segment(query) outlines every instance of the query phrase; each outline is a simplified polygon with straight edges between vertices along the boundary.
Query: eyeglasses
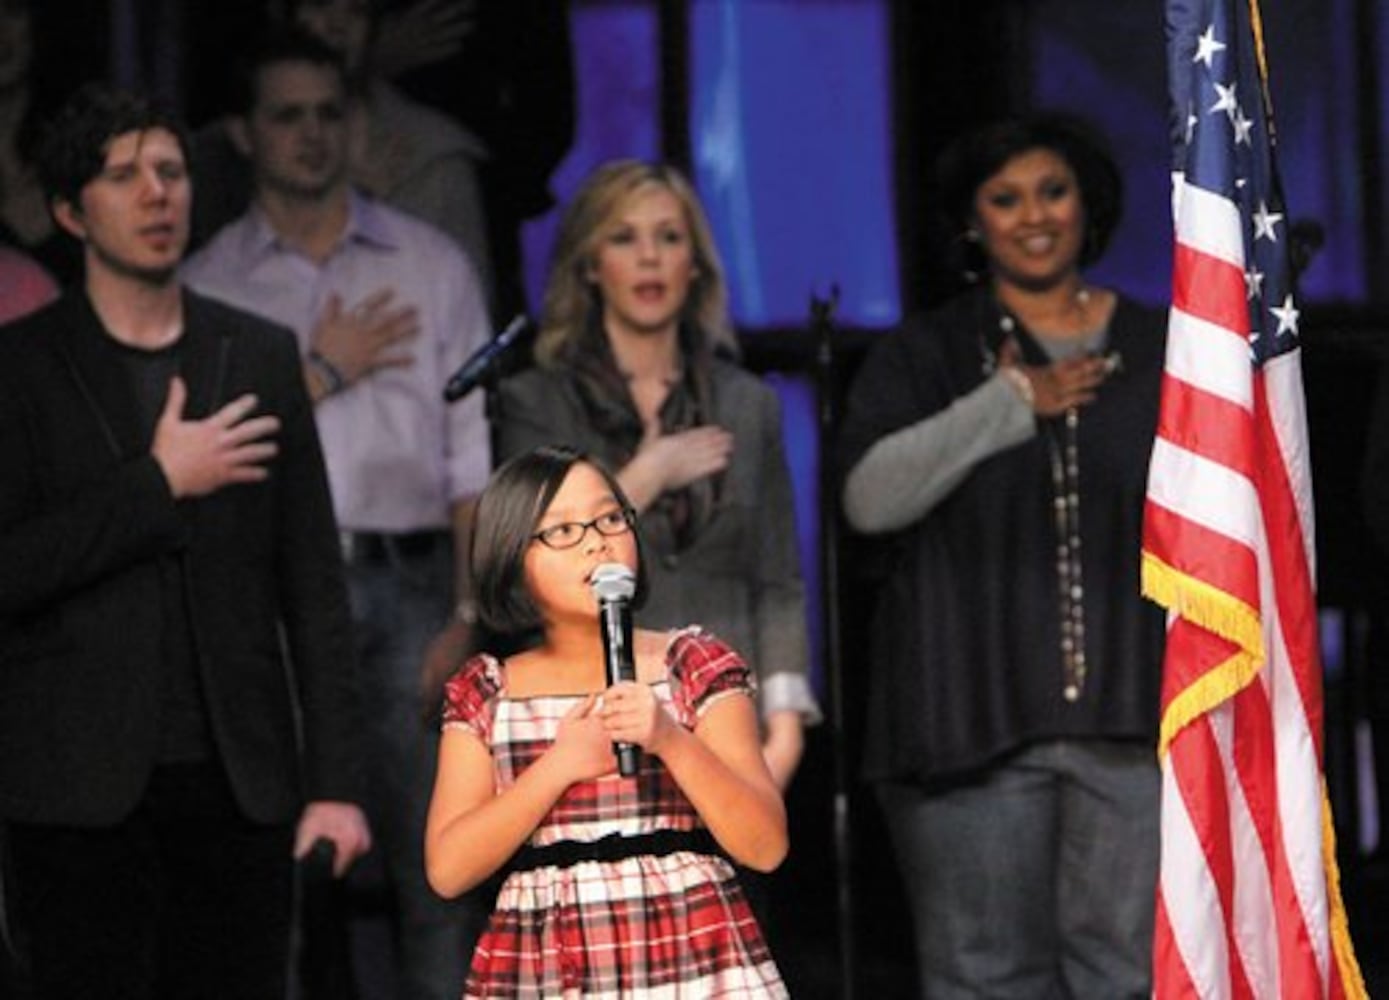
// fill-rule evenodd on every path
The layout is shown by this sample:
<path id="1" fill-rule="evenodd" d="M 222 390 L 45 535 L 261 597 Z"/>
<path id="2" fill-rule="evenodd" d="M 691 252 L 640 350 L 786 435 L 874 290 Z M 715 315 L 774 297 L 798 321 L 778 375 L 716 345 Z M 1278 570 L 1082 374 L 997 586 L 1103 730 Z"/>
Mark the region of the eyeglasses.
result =
<path id="1" fill-rule="evenodd" d="M 631 509 L 623 507 L 607 511 L 586 522 L 565 522 L 553 525 L 534 533 L 531 537 L 553 550 L 563 550 L 572 548 L 582 543 L 590 527 L 603 537 L 617 536 L 632 530 L 635 516 Z"/>

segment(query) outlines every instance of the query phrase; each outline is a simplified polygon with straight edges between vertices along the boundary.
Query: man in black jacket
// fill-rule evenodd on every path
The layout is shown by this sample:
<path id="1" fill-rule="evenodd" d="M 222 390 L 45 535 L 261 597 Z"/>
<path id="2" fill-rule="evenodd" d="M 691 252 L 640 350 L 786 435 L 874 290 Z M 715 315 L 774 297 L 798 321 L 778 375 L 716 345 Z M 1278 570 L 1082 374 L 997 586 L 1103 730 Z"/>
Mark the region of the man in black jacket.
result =
<path id="1" fill-rule="evenodd" d="M 38 997 L 279 997 L 285 994 L 293 862 L 321 838 L 333 842 L 339 874 L 370 845 L 360 799 L 354 662 L 339 545 L 316 431 L 291 333 L 182 289 L 175 274 L 187 240 L 191 193 L 183 134 L 174 122 L 132 96 L 95 86 L 79 92 L 52 125 L 40 160 L 56 221 L 83 244 L 87 277 L 80 290 L 0 333 L 0 801 L 12 857 L 11 903 L 27 945 Z"/>

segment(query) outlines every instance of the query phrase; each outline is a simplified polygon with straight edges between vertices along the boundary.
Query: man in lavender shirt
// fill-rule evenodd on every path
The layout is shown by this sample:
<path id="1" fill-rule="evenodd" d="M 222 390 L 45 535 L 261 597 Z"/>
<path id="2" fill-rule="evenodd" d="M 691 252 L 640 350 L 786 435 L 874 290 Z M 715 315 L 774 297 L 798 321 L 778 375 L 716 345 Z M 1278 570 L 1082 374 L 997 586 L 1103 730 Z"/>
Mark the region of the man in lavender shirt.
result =
<path id="1" fill-rule="evenodd" d="M 253 164 L 256 186 L 253 205 L 186 263 L 184 278 L 191 287 L 268 317 L 297 331 L 347 558 L 354 622 L 370 709 L 372 783 L 369 805 L 397 912 L 399 997 L 459 997 L 476 924 L 472 907 L 440 901 L 424 882 L 422 848 L 425 814 L 433 779 L 436 736 L 422 720 L 421 677 L 441 674 L 440 661 L 462 657 L 471 620 L 466 558 L 472 500 L 489 473 L 488 428 L 477 395 L 451 407 L 440 396 L 447 378 L 490 335 L 486 306 L 474 269 L 454 241 L 437 229 L 362 196 L 348 183 L 348 136 L 344 74 L 335 54 L 305 36 L 289 35 L 268 42 L 250 62 L 242 108 L 232 134 Z"/>

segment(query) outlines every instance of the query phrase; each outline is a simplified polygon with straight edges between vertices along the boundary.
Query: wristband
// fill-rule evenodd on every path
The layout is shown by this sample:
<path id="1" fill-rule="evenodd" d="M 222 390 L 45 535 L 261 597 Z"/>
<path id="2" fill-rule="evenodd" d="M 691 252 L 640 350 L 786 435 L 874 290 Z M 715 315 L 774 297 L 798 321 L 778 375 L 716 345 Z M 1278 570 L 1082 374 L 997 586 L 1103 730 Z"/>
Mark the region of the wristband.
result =
<path id="1" fill-rule="evenodd" d="M 311 349 L 306 356 L 306 361 L 319 375 L 324 385 L 326 394 L 331 395 L 336 394 L 346 387 L 347 382 L 339 369 L 316 349 Z"/>
<path id="2" fill-rule="evenodd" d="M 999 369 L 999 373 L 1013 388 L 1021 400 L 1031 408 L 1035 407 L 1035 392 L 1031 382 L 1025 373 L 1015 366 L 1004 366 Z"/>

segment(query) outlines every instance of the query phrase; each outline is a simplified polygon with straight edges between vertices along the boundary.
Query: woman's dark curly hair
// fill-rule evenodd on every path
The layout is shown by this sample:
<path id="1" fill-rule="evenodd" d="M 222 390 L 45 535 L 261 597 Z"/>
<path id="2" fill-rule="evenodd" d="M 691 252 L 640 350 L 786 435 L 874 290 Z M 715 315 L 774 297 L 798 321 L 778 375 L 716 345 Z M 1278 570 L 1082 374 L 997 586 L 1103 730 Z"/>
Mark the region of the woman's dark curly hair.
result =
<path id="1" fill-rule="evenodd" d="M 975 197 L 981 185 L 1017 156 L 1038 149 L 1050 150 L 1063 159 L 1076 175 L 1086 216 L 1086 234 L 1079 261 L 1082 268 L 1100 259 L 1122 215 L 1122 178 L 1106 142 L 1091 125 L 1074 116 L 1055 112 L 1040 112 L 990 123 L 955 140 L 942 155 L 938 167 L 943 212 L 959 246 L 974 258 L 963 262 L 967 269 L 981 270 L 987 263 L 979 246 L 962 238 L 975 221 Z"/>

